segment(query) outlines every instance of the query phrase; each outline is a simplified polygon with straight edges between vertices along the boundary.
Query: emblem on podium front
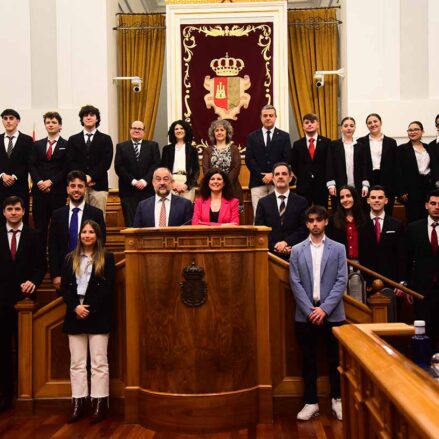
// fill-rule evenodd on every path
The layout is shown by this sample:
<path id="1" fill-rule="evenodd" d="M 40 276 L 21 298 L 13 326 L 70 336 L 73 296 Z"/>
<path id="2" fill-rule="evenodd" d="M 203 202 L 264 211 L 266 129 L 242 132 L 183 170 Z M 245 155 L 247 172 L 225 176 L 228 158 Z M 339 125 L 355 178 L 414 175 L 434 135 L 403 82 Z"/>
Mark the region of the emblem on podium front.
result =
<path id="1" fill-rule="evenodd" d="M 225 57 L 211 60 L 210 66 L 217 75 L 214 77 L 206 76 L 204 82 L 204 88 L 210 92 L 204 98 L 208 110 L 213 107 L 215 112 L 220 118 L 236 120 L 236 115 L 240 113 L 241 107 L 248 108 L 251 97 L 246 91 L 250 88 L 251 84 L 250 78 L 247 74 L 240 78 L 238 75 L 245 66 L 243 59 L 229 57 L 227 52 Z"/>
<path id="2" fill-rule="evenodd" d="M 186 306 L 193 307 L 198 307 L 204 304 L 207 300 L 207 283 L 201 279 L 203 279 L 205 272 L 203 268 L 195 264 L 193 260 L 191 264 L 183 268 L 182 272 L 184 279 L 186 280 L 180 283 L 181 293 L 181 300 Z"/>

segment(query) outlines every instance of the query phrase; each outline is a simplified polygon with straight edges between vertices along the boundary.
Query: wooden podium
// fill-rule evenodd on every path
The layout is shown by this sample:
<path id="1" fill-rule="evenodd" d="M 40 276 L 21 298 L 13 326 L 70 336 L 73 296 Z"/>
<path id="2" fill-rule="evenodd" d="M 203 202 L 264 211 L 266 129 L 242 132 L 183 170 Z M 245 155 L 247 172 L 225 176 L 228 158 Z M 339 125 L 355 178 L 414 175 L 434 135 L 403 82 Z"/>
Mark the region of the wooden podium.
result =
<path id="1" fill-rule="evenodd" d="M 247 226 L 223 227 L 190 226 L 146 229 L 125 229 L 126 281 L 126 359 L 125 422 L 138 423 L 153 429 L 186 432 L 210 432 L 248 427 L 260 423 L 272 423 L 272 396 L 269 333 L 268 248 L 268 228 Z"/>

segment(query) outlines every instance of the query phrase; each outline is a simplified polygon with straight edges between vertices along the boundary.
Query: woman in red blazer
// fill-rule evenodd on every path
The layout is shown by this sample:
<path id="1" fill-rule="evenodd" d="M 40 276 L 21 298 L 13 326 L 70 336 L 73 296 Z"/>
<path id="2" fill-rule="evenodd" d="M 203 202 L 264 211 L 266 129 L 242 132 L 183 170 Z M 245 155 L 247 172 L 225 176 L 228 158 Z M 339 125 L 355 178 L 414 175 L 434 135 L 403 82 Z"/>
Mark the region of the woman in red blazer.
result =
<path id="1" fill-rule="evenodd" d="M 230 180 L 227 174 L 223 171 L 217 168 L 211 168 L 206 173 L 200 185 L 200 197 L 195 200 L 194 211 L 192 222 L 193 225 L 207 225 L 230 224 L 239 225 L 239 199 L 233 198 Z"/>

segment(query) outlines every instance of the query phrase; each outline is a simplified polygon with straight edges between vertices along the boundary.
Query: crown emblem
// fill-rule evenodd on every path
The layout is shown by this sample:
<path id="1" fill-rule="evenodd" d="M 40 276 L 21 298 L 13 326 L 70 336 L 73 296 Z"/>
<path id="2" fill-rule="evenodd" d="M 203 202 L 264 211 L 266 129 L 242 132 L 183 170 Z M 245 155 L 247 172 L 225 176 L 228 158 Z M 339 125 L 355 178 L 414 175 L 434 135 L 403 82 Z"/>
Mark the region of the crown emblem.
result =
<path id="1" fill-rule="evenodd" d="M 210 62 L 210 66 L 217 76 L 237 76 L 242 69 L 243 69 L 245 65 L 243 60 L 238 58 L 230 58 L 227 52 L 224 58 L 214 59 Z"/>

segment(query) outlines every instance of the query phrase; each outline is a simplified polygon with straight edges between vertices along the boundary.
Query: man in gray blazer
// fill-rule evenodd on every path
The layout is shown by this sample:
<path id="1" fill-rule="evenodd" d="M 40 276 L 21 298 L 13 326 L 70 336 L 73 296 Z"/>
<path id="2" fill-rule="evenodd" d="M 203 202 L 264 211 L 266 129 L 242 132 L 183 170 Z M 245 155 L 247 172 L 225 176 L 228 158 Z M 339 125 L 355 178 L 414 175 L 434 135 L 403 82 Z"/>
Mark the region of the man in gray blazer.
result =
<path id="1" fill-rule="evenodd" d="M 338 344 L 332 332 L 332 327 L 342 325 L 345 319 L 343 297 L 347 284 L 347 268 L 345 247 L 325 236 L 325 228 L 328 223 L 328 215 L 325 208 L 314 204 L 305 213 L 306 226 L 309 231 L 309 237 L 292 248 L 290 260 L 290 284 L 295 297 L 296 304 L 295 325 L 299 345 L 302 352 L 303 375 L 305 390 L 304 395 L 305 405 L 296 418 L 300 420 L 308 420 L 319 414 L 319 407 L 317 397 L 317 358 L 319 339 L 323 337 L 327 350 L 328 364 L 332 403 L 332 410 L 338 419 L 342 421 L 342 412 L 340 394 L 340 378 L 337 370 L 338 362 Z"/>

